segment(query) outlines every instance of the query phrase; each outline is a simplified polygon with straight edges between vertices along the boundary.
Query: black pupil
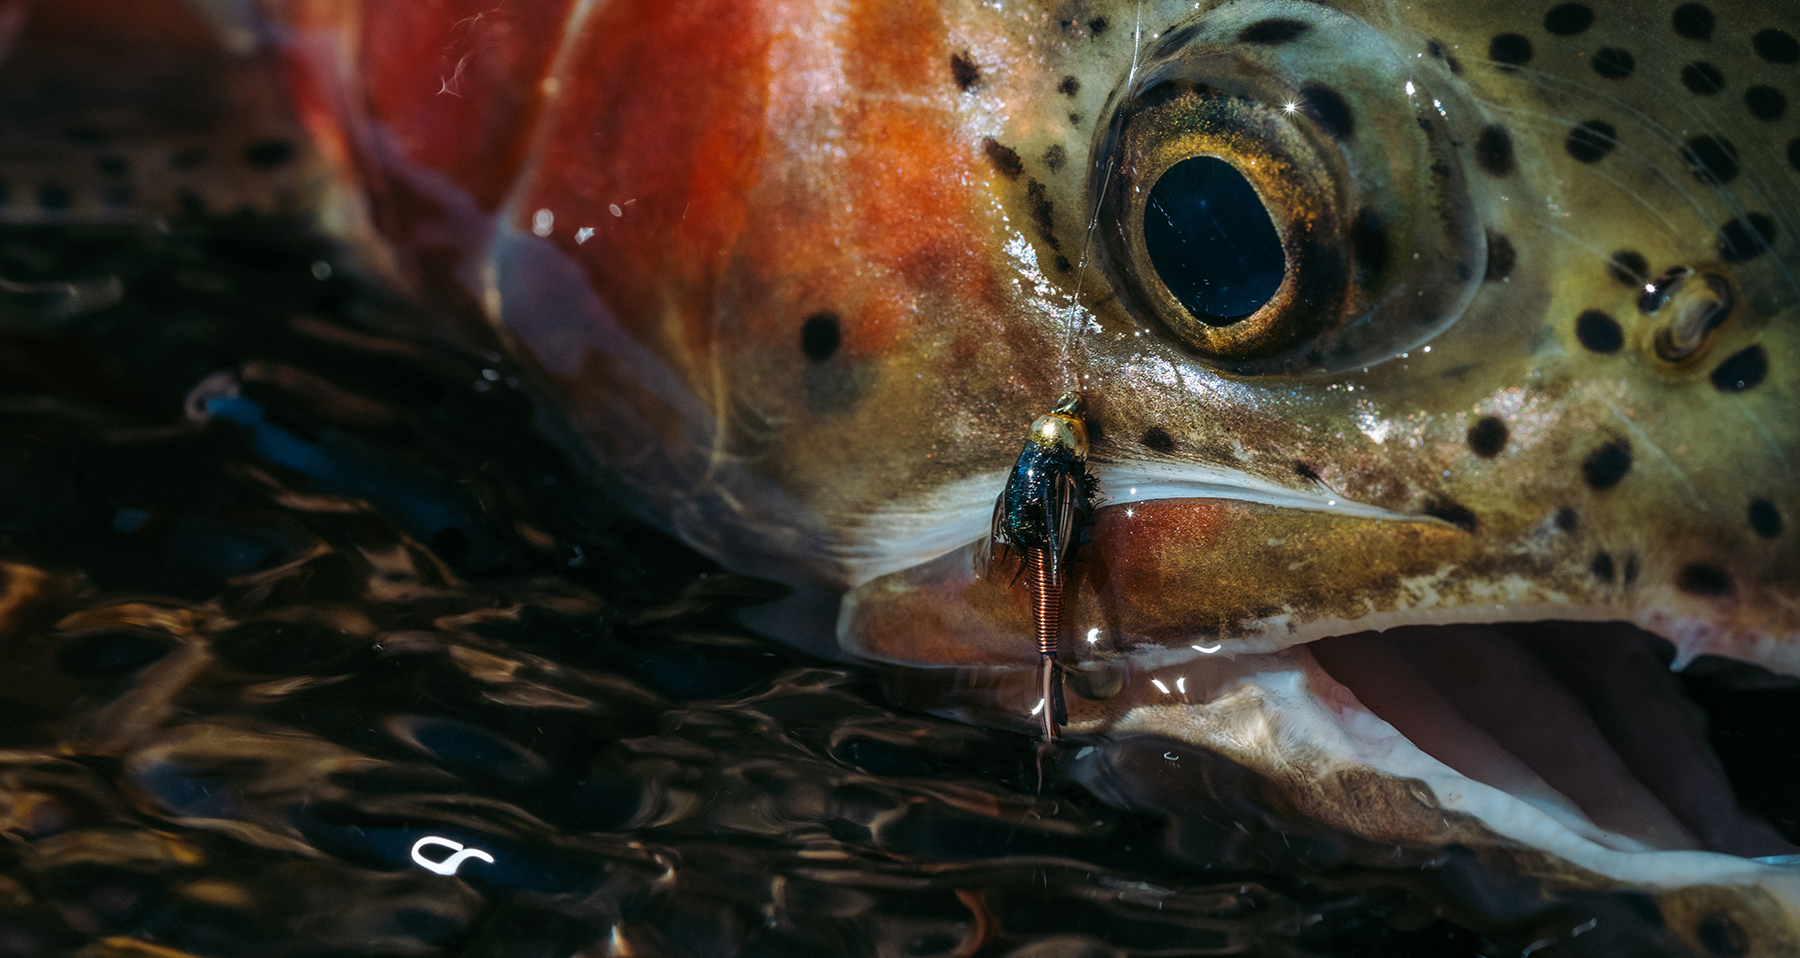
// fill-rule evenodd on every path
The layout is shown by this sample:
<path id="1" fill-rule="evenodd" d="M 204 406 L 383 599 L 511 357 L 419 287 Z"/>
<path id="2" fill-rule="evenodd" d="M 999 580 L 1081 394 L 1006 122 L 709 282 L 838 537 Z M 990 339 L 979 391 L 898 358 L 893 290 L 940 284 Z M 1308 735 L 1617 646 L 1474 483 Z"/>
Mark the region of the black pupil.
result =
<path id="1" fill-rule="evenodd" d="M 1228 326 L 1254 313 L 1273 296 L 1281 284 L 1287 263 L 1273 221 L 1251 184 L 1227 162 L 1206 155 L 1182 161 L 1165 172 L 1151 190 L 1144 221 L 1145 242 L 1154 269 L 1172 294 L 1199 320 L 1211 326 Z"/>

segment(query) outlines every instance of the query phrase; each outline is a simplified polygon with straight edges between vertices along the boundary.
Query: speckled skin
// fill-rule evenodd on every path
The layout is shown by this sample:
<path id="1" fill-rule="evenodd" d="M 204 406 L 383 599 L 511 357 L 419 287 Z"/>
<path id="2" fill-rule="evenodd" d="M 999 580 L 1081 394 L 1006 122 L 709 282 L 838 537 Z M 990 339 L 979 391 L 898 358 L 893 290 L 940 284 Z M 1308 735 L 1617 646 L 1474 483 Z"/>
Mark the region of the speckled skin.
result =
<path id="1" fill-rule="evenodd" d="M 670 527 L 724 563 L 844 604 L 837 637 L 856 654 L 914 665 L 1030 663 L 1025 590 L 974 578 L 972 559 L 1024 427 L 1068 388 L 1083 393 L 1103 499 L 1064 614 L 1068 640 L 1099 630 L 1091 655 L 1150 657 L 1197 642 L 1261 652 L 1328 635 L 1412 623 L 1566 619 L 1626 619 L 1675 641 L 1683 657 L 1716 652 L 1800 675 L 1796 389 L 1800 382 L 1800 114 L 1784 107 L 1800 94 L 1800 14 L 1790 7 L 1712 4 L 1704 24 L 1671 4 L 1361 3 L 699 2 L 611 1 L 350 17 L 342 4 L 295 2 L 287 21 L 302 104 L 326 151 L 370 181 L 370 221 L 412 256 L 399 269 L 424 293 L 473 304 L 530 358 L 597 460 Z M 1272 304 L 1223 347 L 1171 308 L 1143 254 L 1134 198 L 1174 159 L 1202 152 L 1234 163 L 1258 189 L 1282 237 L 1291 272 Z M 1693 275 L 1654 311 L 1644 289 L 1678 266 Z M 1137 727 L 1185 736 L 1185 723 L 1136 711 Z M 1349 814 L 1314 789 L 1314 813 Z M 1409 827 L 1349 819 L 1365 835 Z"/>
<path id="2" fill-rule="evenodd" d="M 601 460 L 680 533 L 728 564 L 856 600 L 843 641 L 866 656 L 924 663 L 1024 661 L 1023 600 L 957 598 L 960 571 L 918 564 L 979 537 L 983 478 L 998 488 L 1022 427 L 1070 385 L 1089 403 L 1096 469 L 1107 495 L 1070 629 L 1104 625 L 1117 651 L 1215 636 L 1263 649 L 1348 629 L 1416 621 L 1597 617 L 1631 619 L 1680 643 L 1800 673 L 1794 405 L 1797 376 L 1794 117 L 1759 119 L 1748 90 L 1800 96 L 1781 38 L 1800 31 L 1794 12 L 1717 6 L 1706 39 L 1681 36 L 1664 4 L 1601 7 L 1586 25 L 1508 4 L 1067 3 L 660 4 L 613 2 L 404 26 L 384 15 L 345 32 L 331 3 L 295 13 L 316 128 L 387 180 L 374 194 L 375 222 L 417 250 L 422 233 L 454 251 L 419 268 L 420 283 L 463 288 L 532 356 Z M 1202 148 L 1241 166 L 1258 157 L 1284 168 L 1259 185 L 1295 263 L 1314 269 L 1283 286 L 1312 300 L 1275 318 L 1292 345 L 1246 362 L 1206 355 L 1185 339 L 1135 250 L 1118 183 L 1142 182 L 1164 129 L 1125 149 L 1133 96 L 1174 78 L 1227 89 L 1253 107 L 1216 118 Z M 1700 298 L 1697 278 L 1655 316 L 1639 310 L 1643 282 L 1679 265 L 1724 281 L 1732 308 L 1691 358 L 1659 358 L 1655 335 Z M 1308 511 L 1184 496 L 1126 509 L 1144 464 L 1170 472 L 1201 463 L 1290 490 Z M 1741 389 L 1725 362 L 1756 349 L 1765 375 Z M 920 599 L 943 611 L 934 630 L 912 628 Z M 1318 121 L 1317 85 L 1337 97 L 1331 128 Z M 1731 169 L 1697 175 L 1693 159 L 1723 152 Z M 1389 518 L 1334 515 L 1347 501 L 1385 510 Z M 1726 86 L 1712 90 L 1693 63 L 1712 64 Z"/>

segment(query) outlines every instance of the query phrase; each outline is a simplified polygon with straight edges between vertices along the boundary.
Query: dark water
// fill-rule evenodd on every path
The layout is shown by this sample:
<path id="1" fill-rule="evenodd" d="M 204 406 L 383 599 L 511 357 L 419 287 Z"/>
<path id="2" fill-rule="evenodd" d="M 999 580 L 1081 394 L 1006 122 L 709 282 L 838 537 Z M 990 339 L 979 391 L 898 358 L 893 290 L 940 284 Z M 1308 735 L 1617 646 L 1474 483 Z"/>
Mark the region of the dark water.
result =
<path id="1" fill-rule="evenodd" d="M 310 956 L 819 955 L 939 956 L 1266 955 L 1510 955 L 1612 903 L 1543 900 L 1473 866 L 1455 849 L 1372 863 L 1330 838 L 1286 832 L 1244 792 L 1237 803 L 1106 802 L 1057 774 L 1054 753 L 1040 789 L 1034 740 L 895 708 L 874 674 L 773 646 L 733 624 L 732 611 L 780 594 L 775 586 L 727 573 L 629 516 L 540 429 L 548 414 L 497 356 L 393 334 L 416 323 L 404 305 L 346 276 L 331 248 L 295 223 L 236 218 L 151 227 L 0 228 L 0 466 L 0 839 L 0 955 Z M 1536 955 L 1608 954 L 1596 935 L 1542 949 Z M 414 857 L 418 841 L 426 864 L 472 849 L 452 875 L 435 874 Z"/>

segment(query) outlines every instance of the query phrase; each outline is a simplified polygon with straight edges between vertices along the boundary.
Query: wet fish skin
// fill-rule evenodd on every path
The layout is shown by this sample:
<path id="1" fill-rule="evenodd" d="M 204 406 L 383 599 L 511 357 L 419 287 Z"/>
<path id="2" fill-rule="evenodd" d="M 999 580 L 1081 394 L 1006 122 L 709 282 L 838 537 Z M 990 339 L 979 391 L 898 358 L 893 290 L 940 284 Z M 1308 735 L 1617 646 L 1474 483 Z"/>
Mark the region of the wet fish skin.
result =
<path id="1" fill-rule="evenodd" d="M 1715 6 L 1707 39 L 1685 37 L 1665 10 L 1585 6 L 1592 17 L 1480 4 L 1399 13 L 1377 4 L 857 4 L 661 5 L 612 2 L 491 12 L 346 15 L 339 4 L 298 4 L 290 23 L 304 116 L 374 179 L 373 222 L 404 248 L 438 251 L 411 266 L 418 286 L 475 301 L 542 369 L 588 443 L 663 520 L 711 555 L 806 588 L 851 595 L 854 650 L 902 661 L 1018 661 L 1024 605 L 993 595 L 938 623 L 939 641 L 882 642 L 882 622 L 908 622 L 914 590 L 957 591 L 959 573 L 919 565 L 975 540 L 1020 423 L 1069 384 L 1082 387 L 1099 432 L 1094 461 L 1113 508 L 1071 626 L 1102 624 L 1119 651 L 1221 636 L 1241 649 L 1267 649 L 1352 628 L 1419 622 L 1557 616 L 1632 619 L 1694 653 L 1718 652 L 1794 672 L 1796 561 L 1785 519 L 1795 509 L 1793 164 L 1739 90 L 1791 88 L 1781 13 Z M 1146 95 L 1181 84 L 1225 86 L 1276 111 L 1209 118 L 1226 132 L 1200 145 L 1238 164 L 1269 157 L 1284 169 L 1259 188 L 1289 237 L 1289 262 L 1325 269 L 1286 346 L 1243 360 L 1205 356 L 1145 291 L 1154 269 L 1134 256 L 1114 193 L 1165 144 L 1131 130 Z M 1727 291 L 1730 309 L 1695 354 L 1672 363 L 1656 350 L 1678 315 L 1705 313 L 1707 281 Z M 1639 308 L 1644 283 L 1678 265 L 1700 276 L 1656 313 Z M 1695 63 L 1715 63 L 1732 95 L 1695 90 Z"/>

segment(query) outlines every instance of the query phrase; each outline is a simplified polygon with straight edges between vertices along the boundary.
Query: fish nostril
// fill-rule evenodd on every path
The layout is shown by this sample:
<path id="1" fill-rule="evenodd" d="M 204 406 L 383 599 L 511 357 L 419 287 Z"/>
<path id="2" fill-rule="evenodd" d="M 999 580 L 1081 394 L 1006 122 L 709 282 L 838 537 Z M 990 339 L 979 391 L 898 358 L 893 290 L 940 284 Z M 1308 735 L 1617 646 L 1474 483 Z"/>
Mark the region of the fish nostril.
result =
<path id="1" fill-rule="evenodd" d="M 1673 267 L 1648 285 L 1639 302 L 1640 309 L 1647 315 L 1656 315 L 1668 309 L 1670 320 L 1653 337 L 1655 351 L 1660 358 L 1670 363 L 1684 363 L 1700 355 L 1714 330 L 1718 329 L 1729 316 L 1734 302 L 1729 281 L 1713 273 L 1700 274 L 1697 281 L 1693 281 L 1693 271 L 1686 267 Z"/>
<path id="2" fill-rule="evenodd" d="M 1644 291 L 1639 297 L 1638 304 L 1640 311 L 1646 315 L 1655 315 L 1695 271 L 1689 267 L 1678 265 L 1669 268 L 1652 280 L 1645 284 Z"/>

